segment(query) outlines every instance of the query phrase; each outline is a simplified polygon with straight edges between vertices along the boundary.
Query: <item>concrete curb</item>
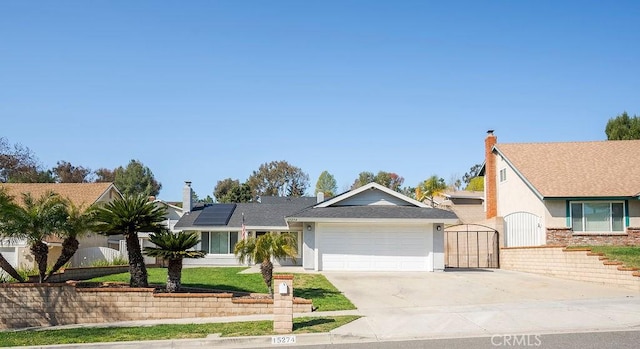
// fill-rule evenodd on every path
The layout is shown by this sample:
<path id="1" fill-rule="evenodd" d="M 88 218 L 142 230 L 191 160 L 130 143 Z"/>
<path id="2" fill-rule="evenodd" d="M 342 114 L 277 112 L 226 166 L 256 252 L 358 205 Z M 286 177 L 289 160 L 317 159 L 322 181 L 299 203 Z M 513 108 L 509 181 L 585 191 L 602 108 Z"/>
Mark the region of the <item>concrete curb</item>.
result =
<path id="1" fill-rule="evenodd" d="M 209 348 L 260 348 L 273 346 L 286 347 L 286 344 L 280 345 L 272 345 L 272 335 L 266 336 L 226 337 L 215 337 L 218 335 L 213 334 L 206 338 L 192 339 L 154 340 L 119 342 L 89 343 L 75 344 L 64 344 L 37 346 L 24 346 L 19 348 L 30 349 L 76 349 L 89 347 L 99 349 L 174 349 L 178 348 L 183 349 L 208 347 Z M 376 341 L 377 339 L 353 336 L 327 333 L 295 334 L 296 340 L 295 345 L 328 345 L 336 343 L 359 343 Z"/>

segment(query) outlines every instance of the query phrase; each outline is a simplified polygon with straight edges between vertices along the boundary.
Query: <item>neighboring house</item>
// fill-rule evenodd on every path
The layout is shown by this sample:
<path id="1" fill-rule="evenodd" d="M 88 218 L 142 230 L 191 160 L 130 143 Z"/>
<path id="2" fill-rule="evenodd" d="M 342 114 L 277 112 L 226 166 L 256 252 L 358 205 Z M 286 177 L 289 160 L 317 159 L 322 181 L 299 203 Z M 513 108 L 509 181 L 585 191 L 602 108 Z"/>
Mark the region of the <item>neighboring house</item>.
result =
<path id="1" fill-rule="evenodd" d="M 484 192 L 476 191 L 454 191 L 452 192 L 446 192 L 436 199 L 433 200 L 437 202 L 437 208 L 449 210 L 455 213 L 462 224 L 468 224 L 481 222 L 485 220 L 484 199 Z"/>
<path id="2" fill-rule="evenodd" d="M 9 195 L 13 196 L 17 204 L 22 204 L 22 197 L 23 193 L 31 193 L 32 197 L 38 198 L 50 190 L 62 196 L 67 198 L 74 204 L 79 207 L 87 208 L 94 203 L 104 202 L 108 202 L 122 195 L 120 193 L 112 183 L 0 183 L 0 188 L 4 188 Z M 0 241 L 0 251 L 7 260 L 15 267 L 31 268 L 35 266 L 33 257 L 25 240 L 4 239 Z M 103 247 L 107 246 L 107 237 L 93 233 L 79 238 L 80 248 Z M 52 263 L 57 259 L 61 252 L 61 244 L 62 240 L 56 237 L 51 237 L 46 242 L 49 247 L 49 262 Z"/>
<path id="3" fill-rule="evenodd" d="M 458 219 L 453 212 L 431 208 L 422 203 L 375 183 L 371 183 L 323 201 L 312 198 L 262 198 L 261 203 L 231 204 L 214 204 L 185 214 L 176 225 L 176 229 L 199 232 L 202 239 L 200 248 L 208 251 L 207 258 L 185 261 L 185 264 L 238 265 L 237 260 L 233 254 L 233 247 L 242 236 L 243 216 L 247 236 L 254 236 L 271 231 L 278 232 L 289 232 L 297 235 L 299 257 L 296 264 L 310 270 L 401 271 L 431 271 L 444 269 L 444 224 L 458 223 Z M 190 183 L 186 183 L 184 196 L 185 200 L 183 207 L 190 207 Z"/>
<path id="4" fill-rule="evenodd" d="M 171 232 L 178 232 L 174 228 L 176 224 L 180 219 L 183 216 L 184 212 L 182 208 L 173 203 L 168 202 L 158 199 L 154 201 L 157 205 L 161 205 L 165 207 L 167 211 L 165 224 Z"/>
<path id="5" fill-rule="evenodd" d="M 486 206 L 486 218 L 504 217 L 504 246 L 508 246 L 619 244 L 624 245 L 640 245 L 640 229 L 635 227 L 640 227 L 640 177 L 635 169 L 640 158 L 640 140 L 548 143 L 498 144 L 493 131 L 489 131 L 485 144 L 486 160 L 480 174 L 485 176 Z"/>

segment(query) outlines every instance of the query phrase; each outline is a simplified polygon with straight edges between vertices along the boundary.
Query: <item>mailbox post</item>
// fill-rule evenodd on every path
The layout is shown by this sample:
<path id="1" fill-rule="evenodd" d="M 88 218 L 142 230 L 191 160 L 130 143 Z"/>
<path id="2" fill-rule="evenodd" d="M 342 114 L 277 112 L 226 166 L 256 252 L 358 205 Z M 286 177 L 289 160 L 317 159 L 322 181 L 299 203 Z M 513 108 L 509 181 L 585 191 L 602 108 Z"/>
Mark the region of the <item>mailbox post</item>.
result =
<path id="1" fill-rule="evenodd" d="M 293 328 L 293 275 L 273 275 L 274 285 L 274 304 L 273 308 L 274 314 L 274 332 L 280 334 L 291 333 Z"/>

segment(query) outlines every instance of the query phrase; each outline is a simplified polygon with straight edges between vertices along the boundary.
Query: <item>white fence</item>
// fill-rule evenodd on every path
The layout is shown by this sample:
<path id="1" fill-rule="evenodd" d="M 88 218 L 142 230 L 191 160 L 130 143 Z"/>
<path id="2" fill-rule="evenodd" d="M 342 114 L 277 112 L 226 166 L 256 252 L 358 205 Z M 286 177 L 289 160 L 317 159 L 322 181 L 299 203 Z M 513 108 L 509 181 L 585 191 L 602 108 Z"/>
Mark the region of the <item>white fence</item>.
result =
<path id="1" fill-rule="evenodd" d="M 120 240 L 119 243 L 119 247 L 124 259 L 128 260 L 128 251 L 126 243 L 126 240 Z M 144 247 L 154 247 L 156 246 L 147 239 L 143 238 L 139 238 L 139 242 L 141 247 L 141 250 L 144 250 Z M 143 254 L 143 256 L 145 264 L 152 264 L 156 263 L 156 261 L 155 257 L 149 257 Z"/>
<path id="2" fill-rule="evenodd" d="M 85 267 L 90 266 L 93 262 L 101 260 L 105 260 L 110 262 L 117 258 L 123 258 L 122 254 L 117 250 L 105 247 L 92 247 L 80 249 L 76 252 L 72 260 L 72 267 Z"/>
<path id="3" fill-rule="evenodd" d="M 519 247 L 540 246 L 545 244 L 545 236 L 542 229 L 540 217 L 528 212 L 516 212 L 505 216 L 504 219 L 504 241 L 505 247 Z"/>

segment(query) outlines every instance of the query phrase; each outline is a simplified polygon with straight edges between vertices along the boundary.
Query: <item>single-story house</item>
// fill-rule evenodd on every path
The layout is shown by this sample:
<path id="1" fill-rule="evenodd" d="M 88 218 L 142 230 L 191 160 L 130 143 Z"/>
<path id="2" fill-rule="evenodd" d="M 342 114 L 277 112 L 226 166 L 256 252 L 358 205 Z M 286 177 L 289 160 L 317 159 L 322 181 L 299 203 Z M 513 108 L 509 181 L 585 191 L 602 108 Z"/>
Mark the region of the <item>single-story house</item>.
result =
<path id="1" fill-rule="evenodd" d="M 191 208 L 191 187 L 188 181 L 183 194 L 185 213 L 174 228 L 199 233 L 201 238 L 200 248 L 209 252 L 204 259 L 185 260 L 185 264 L 214 265 L 239 265 L 232 252 L 236 242 L 243 237 L 243 221 L 247 237 L 256 236 L 269 232 L 288 232 L 298 236 L 298 255 L 295 264 L 311 270 L 378 271 L 435 271 L 444 269 L 444 225 L 457 223 L 458 219 L 453 212 L 431 208 L 424 204 L 378 184 L 372 183 L 325 200 L 312 197 L 292 198 L 262 198 L 260 202 L 233 204 L 214 204 L 200 208 Z M 278 261 L 282 264 L 292 264 L 292 261 Z"/>
<path id="2" fill-rule="evenodd" d="M 68 199 L 76 206 L 86 208 L 95 203 L 102 202 L 109 202 L 122 195 L 112 183 L 0 183 L 0 187 L 15 199 L 17 204 L 22 204 L 22 193 L 28 193 L 37 198 L 49 191 L 52 191 Z M 0 239 L 0 252 L 15 268 L 31 268 L 36 265 L 26 240 Z M 95 234 L 89 234 L 79 238 L 80 248 L 106 247 L 108 243 L 106 236 Z M 49 263 L 55 262 L 62 250 L 61 244 L 62 240 L 56 237 L 50 237 L 46 242 L 49 247 Z"/>
<path id="3" fill-rule="evenodd" d="M 640 210 L 640 176 L 634 171 L 640 158 L 640 140 L 575 142 L 499 144 L 494 133 L 490 130 L 485 140 L 485 163 L 480 173 L 485 179 L 485 202 L 487 218 L 504 217 L 504 245 L 508 247 L 519 246 L 612 244 L 633 245 L 640 244 Z"/>
<path id="4" fill-rule="evenodd" d="M 484 191 L 452 191 L 444 193 L 435 200 L 438 208 L 449 210 L 454 212 L 462 224 L 468 224 L 481 222 L 485 220 L 484 199 Z"/>

